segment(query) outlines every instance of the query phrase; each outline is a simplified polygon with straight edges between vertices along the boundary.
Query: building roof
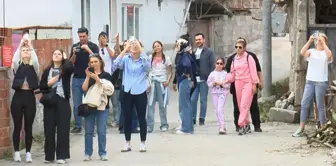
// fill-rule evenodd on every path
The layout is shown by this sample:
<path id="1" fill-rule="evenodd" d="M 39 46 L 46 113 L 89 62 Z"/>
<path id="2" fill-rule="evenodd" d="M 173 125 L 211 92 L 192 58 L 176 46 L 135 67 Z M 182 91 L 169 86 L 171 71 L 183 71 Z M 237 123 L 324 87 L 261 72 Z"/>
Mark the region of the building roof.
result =
<path id="1" fill-rule="evenodd" d="M 70 26 L 46 26 L 34 25 L 36 26 L 32 26 L 16 27 L 10 29 L 16 30 L 20 30 L 33 29 L 72 29 L 72 27 Z"/>

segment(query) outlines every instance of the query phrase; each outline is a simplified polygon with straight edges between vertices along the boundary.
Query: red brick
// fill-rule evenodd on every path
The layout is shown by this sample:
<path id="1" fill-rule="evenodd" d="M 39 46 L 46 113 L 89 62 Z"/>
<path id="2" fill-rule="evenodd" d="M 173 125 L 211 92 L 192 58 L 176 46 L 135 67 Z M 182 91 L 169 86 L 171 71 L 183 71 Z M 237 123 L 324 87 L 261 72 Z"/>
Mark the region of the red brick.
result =
<path id="1" fill-rule="evenodd" d="M 0 128 L 7 127 L 11 126 L 10 125 L 10 118 L 1 118 L 0 121 Z"/>
<path id="2" fill-rule="evenodd" d="M 0 138 L 0 148 L 2 148 L 10 146 L 10 137 L 6 137 L 4 138 Z"/>
<path id="3" fill-rule="evenodd" d="M 3 118 L 9 118 L 10 116 L 9 108 L 0 108 L 0 117 Z"/>
<path id="4" fill-rule="evenodd" d="M 9 153 L 11 153 L 11 148 L 9 145 L 8 147 L 0 148 L 0 158 L 5 157 L 3 156 Z"/>
<path id="5" fill-rule="evenodd" d="M 9 93 L 9 91 L 5 89 L 1 89 L 0 87 L 0 99 L 6 99 L 8 97 Z M 0 81 L 1 83 L 1 79 Z"/>
<path id="6" fill-rule="evenodd" d="M 9 127 L 3 127 L 5 128 L 0 128 L 0 138 L 5 138 L 9 137 Z"/>
<path id="7" fill-rule="evenodd" d="M 0 71 L 0 79 L 8 79 L 8 76 L 6 71 Z"/>

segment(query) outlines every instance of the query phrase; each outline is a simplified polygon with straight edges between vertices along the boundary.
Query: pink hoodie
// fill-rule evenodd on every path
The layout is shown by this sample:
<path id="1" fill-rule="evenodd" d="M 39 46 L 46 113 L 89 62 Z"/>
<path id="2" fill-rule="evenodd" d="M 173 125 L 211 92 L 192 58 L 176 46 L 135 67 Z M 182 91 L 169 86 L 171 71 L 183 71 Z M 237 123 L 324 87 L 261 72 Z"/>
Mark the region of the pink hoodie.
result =
<path id="1" fill-rule="evenodd" d="M 249 55 L 247 59 L 247 52 L 243 52 L 245 53 L 241 56 L 235 56 L 232 64 L 231 65 L 231 72 L 227 75 L 226 80 L 231 83 L 235 81 L 236 80 L 246 80 L 255 84 L 259 83 L 259 80 L 256 68 L 256 65 L 254 60 L 252 56 Z"/>

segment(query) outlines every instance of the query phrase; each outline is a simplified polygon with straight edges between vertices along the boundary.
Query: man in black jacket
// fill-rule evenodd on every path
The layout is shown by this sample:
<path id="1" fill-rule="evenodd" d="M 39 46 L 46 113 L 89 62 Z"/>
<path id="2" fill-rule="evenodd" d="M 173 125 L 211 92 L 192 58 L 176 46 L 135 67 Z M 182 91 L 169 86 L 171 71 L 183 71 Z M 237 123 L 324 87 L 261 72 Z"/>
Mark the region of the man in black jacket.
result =
<path id="1" fill-rule="evenodd" d="M 258 93 L 254 94 L 252 102 L 250 109 L 250 111 L 255 132 L 262 132 L 262 130 L 260 126 L 261 121 L 260 120 L 260 113 L 259 111 L 257 99 L 258 99 Z M 234 122 L 236 127 L 236 131 L 238 131 L 239 128 L 238 123 L 239 114 L 240 114 L 236 97 L 236 95 L 234 83 L 232 83 L 230 89 L 230 91 L 233 97 L 234 113 Z M 258 86 L 261 90 L 262 86 L 262 76 L 261 69 L 259 61 L 257 57 L 254 53 L 247 51 L 248 55 L 252 56 L 256 63 L 256 65 L 258 76 L 260 81 L 258 85 Z M 226 62 L 225 68 L 227 72 L 230 72 L 231 66 L 232 63 L 236 54 L 236 53 L 227 58 L 227 64 Z M 245 39 L 243 38 L 238 38 L 237 41 L 241 40 L 247 43 Z"/>

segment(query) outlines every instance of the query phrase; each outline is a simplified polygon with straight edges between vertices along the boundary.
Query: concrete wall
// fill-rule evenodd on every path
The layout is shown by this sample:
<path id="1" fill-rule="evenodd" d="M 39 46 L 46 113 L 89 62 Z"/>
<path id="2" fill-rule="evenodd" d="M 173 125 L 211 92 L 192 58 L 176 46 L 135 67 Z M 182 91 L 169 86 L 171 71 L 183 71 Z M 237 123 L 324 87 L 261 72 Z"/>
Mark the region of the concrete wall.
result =
<path id="1" fill-rule="evenodd" d="M 238 37 L 243 37 L 248 41 L 246 42 L 251 42 L 257 39 L 261 38 L 262 28 L 262 23 L 261 18 L 262 12 L 258 9 L 252 10 L 252 15 L 235 15 L 230 19 L 227 15 L 217 18 L 211 18 L 211 29 L 212 43 L 211 47 L 213 48 L 217 55 L 222 56 L 227 56 L 234 51 L 235 42 Z"/>

